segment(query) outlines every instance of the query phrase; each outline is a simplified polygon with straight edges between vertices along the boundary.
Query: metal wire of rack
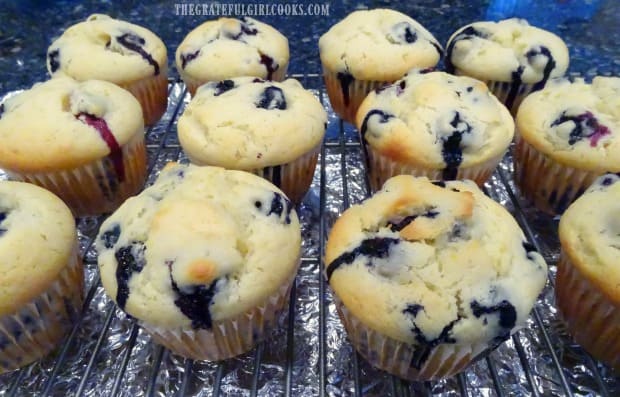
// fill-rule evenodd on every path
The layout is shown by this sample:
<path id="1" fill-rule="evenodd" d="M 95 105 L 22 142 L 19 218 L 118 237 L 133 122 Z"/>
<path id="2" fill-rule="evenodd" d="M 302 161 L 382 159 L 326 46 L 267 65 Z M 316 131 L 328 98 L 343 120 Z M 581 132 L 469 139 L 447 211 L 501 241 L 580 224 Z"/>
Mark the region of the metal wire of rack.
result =
<path id="1" fill-rule="evenodd" d="M 330 113 L 330 126 L 322 148 L 311 192 L 298 210 L 306 235 L 318 235 L 318 241 L 306 241 L 300 274 L 292 287 L 288 311 L 281 317 L 279 331 L 241 359 L 233 359 L 217 363 L 194 361 L 175 356 L 151 341 L 135 322 L 128 318 L 104 295 L 98 275 L 93 241 L 104 217 L 78 219 L 78 227 L 88 286 L 80 322 L 75 325 L 54 354 L 21 370 L 0 376 L 0 396 L 115 395 L 175 396 L 196 395 L 320 395 L 388 395 L 393 396 L 430 395 L 496 395 L 501 397 L 511 395 L 594 395 L 611 396 L 620 394 L 620 380 L 571 342 L 556 323 L 553 309 L 540 304 L 535 307 L 526 328 L 518 332 L 496 350 L 456 377 L 435 382 L 409 383 L 372 368 L 348 344 L 344 330 L 338 321 L 328 286 L 322 274 L 322 259 L 329 228 L 339 213 L 368 196 L 369 190 L 363 165 L 363 153 L 355 130 L 333 115 L 324 91 L 320 74 L 292 75 L 306 87 L 313 89 Z M 557 220 L 543 218 L 521 201 L 510 177 L 510 154 L 487 184 L 485 193 L 504 204 L 514 215 L 529 240 L 552 266 L 557 259 L 558 245 L 553 236 L 539 231 L 541 223 L 551 231 L 557 226 Z M 168 110 L 160 122 L 146 132 L 149 159 L 147 184 L 151 184 L 165 163 L 172 160 L 187 161 L 176 137 L 176 121 L 189 100 L 183 83 L 170 81 Z M 297 309 L 309 302 L 314 312 L 310 318 Z M 544 294 L 552 294 L 554 271 L 551 265 L 549 282 Z M 233 372 L 237 388 L 230 387 L 229 377 Z"/>

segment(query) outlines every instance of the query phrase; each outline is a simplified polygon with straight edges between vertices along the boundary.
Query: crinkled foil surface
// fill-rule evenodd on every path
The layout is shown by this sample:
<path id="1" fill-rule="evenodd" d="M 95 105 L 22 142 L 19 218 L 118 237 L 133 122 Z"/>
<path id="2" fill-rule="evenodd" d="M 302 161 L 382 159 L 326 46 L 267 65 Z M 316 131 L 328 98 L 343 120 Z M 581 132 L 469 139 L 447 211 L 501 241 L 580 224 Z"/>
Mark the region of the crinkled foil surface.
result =
<path id="1" fill-rule="evenodd" d="M 322 276 L 322 251 L 330 229 L 340 212 L 368 196 L 363 158 L 356 130 L 336 117 L 330 107 L 320 76 L 316 43 L 321 32 L 361 4 L 347 1 L 330 4 L 332 13 L 303 27 L 304 19 L 263 19 L 280 27 L 289 37 L 292 55 L 290 71 L 320 99 L 329 113 L 328 129 L 311 190 L 297 210 L 303 226 L 303 262 L 292 291 L 290 307 L 266 341 L 247 354 L 219 363 L 186 360 L 154 344 L 149 336 L 110 301 L 100 285 L 92 241 L 103 218 L 82 218 L 77 221 L 87 280 L 87 299 L 80 322 L 53 354 L 21 370 L 0 375 L 0 396 L 44 395 L 127 396 L 255 396 L 289 395 L 296 396 L 347 396 L 352 395 L 385 396 L 431 395 L 444 396 L 516 396 L 527 395 L 562 396 L 571 394 L 579 396 L 620 395 L 620 380 L 610 369 L 590 358 L 568 335 L 557 315 L 553 294 L 553 282 L 559 250 L 557 232 L 558 220 L 541 214 L 522 200 L 513 182 L 510 153 L 487 184 L 485 192 L 511 211 L 550 265 L 549 280 L 525 328 L 459 376 L 435 382 L 407 383 L 370 367 L 351 347 L 336 312 L 329 288 Z M 395 7 L 422 21 L 444 44 L 452 30 L 468 22 L 528 9 L 539 26 L 554 15 L 552 23 L 568 42 L 572 58 L 571 75 L 619 74 L 620 60 L 617 49 L 620 8 L 616 1 L 428 1 L 407 5 L 378 2 L 365 5 Z M 43 8 L 38 20 L 27 28 L 41 32 L 36 44 L 22 38 L 23 21 L 0 9 L 5 31 L 0 30 L 0 72 L 12 78 L 0 77 L 0 92 L 9 95 L 45 78 L 44 55 L 49 38 L 92 12 L 105 12 L 145 25 L 161 34 L 171 55 L 184 33 L 204 19 L 174 16 L 174 3 L 158 1 L 148 5 L 58 1 L 67 13 L 59 15 L 56 8 Z M 176 122 L 189 100 L 182 83 L 170 82 L 168 111 L 158 124 L 147 131 L 150 176 L 147 184 L 152 183 L 165 163 L 175 160 L 187 162 L 176 137 Z M 559 3 L 570 3 L 573 8 L 562 7 Z M 0 180 L 7 176 L 0 169 Z"/>

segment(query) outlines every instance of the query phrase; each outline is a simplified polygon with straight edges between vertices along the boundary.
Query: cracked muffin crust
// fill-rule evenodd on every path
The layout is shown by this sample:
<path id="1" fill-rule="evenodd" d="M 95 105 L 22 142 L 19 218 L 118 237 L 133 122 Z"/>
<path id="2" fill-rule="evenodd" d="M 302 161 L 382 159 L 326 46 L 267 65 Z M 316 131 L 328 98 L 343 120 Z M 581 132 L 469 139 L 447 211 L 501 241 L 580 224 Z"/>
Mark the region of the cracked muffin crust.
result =
<path id="1" fill-rule="evenodd" d="M 402 175 L 389 179 L 380 191 L 359 205 L 353 206 L 342 214 L 331 230 L 326 248 L 326 276 L 340 304 L 341 317 L 356 348 L 373 364 L 389 372 L 408 379 L 423 380 L 445 377 L 460 371 L 486 349 L 493 349 L 524 323 L 546 281 L 546 263 L 525 239 L 522 232 L 510 214 L 499 204 L 484 195 L 471 181 L 431 182 L 427 179 Z"/>
<path id="2" fill-rule="evenodd" d="M 411 68 L 432 68 L 438 63 L 443 51 L 437 40 L 419 23 L 405 14 L 390 9 L 356 10 L 334 26 L 319 39 L 319 48 L 323 71 L 328 93 L 332 107 L 342 118 L 350 122 L 354 122 L 357 109 L 364 98 L 372 89 L 399 79 Z"/>
<path id="3" fill-rule="evenodd" d="M 617 336 L 620 331 L 620 268 L 617 263 L 620 253 L 620 177 L 616 174 L 605 174 L 597 179 L 580 198 L 571 205 L 561 217 L 559 228 L 561 251 L 555 286 L 557 306 L 561 315 L 574 339 L 596 358 L 617 370 L 620 370 L 620 345 Z"/>
<path id="4" fill-rule="evenodd" d="M 78 254 L 75 222 L 69 209 L 60 199 L 48 191 L 31 184 L 9 181 L 0 181 L 0 362 L 0 373 L 25 365 L 52 351 L 77 318 L 81 307 L 83 295 L 83 271 Z"/>
<path id="5" fill-rule="evenodd" d="M 447 72 L 473 77 L 486 82 L 491 90 L 507 107 L 515 112 L 523 98 L 531 92 L 542 89 L 550 78 L 563 76 L 568 67 L 569 59 L 568 49 L 563 41 L 555 34 L 530 25 L 523 19 L 513 18 L 497 22 L 486 21 L 473 23 L 463 27 L 453 34 L 447 44 L 445 63 Z"/>
<path id="6" fill-rule="evenodd" d="M 127 201 L 103 223 L 96 241 L 102 284 L 111 298 L 126 312 L 140 321 L 154 336 L 158 342 L 185 356 L 203 359 L 217 360 L 233 356 L 250 349 L 274 323 L 278 311 L 285 305 L 288 291 L 296 272 L 300 251 L 300 225 L 292 204 L 281 191 L 265 180 L 249 173 L 218 168 L 169 164 L 161 173 L 154 185 Z"/>
<path id="7" fill-rule="evenodd" d="M 38 84 L 3 103 L 0 117 L 0 164 L 13 178 L 31 182 L 49 189 L 63 199 L 76 214 L 96 214 L 113 210 L 127 197 L 137 192 L 144 182 L 146 171 L 146 151 L 144 145 L 144 127 L 139 103 L 130 93 L 109 82 L 94 80 L 79 82 L 66 77 L 60 77 Z"/>
<path id="8" fill-rule="evenodd" d="M 199 86 L 210 81 L 218 81 L 241 76 L 251 76 L 269 80 L 281 81 L 285 77 L 289 59 L 289 52 L 288 41 L 281 33 L 269 25 L 248 17 L 243 17 L 239 19 L 229 18 L 222 18 L 206 22 L 192 30 L 184 39 L 176 51 L 176 62 L 177 68 L 188 89 L 193 96 Z"/>
<path id="9" fill-rule="evenodd" d="M 562 213 L 574 200 L 580 196 L 595 179 L 606 172 L 620 172 L 620 158 L 617 154 L 620 150 L 620 77 L 595 77 L 591 84 L 578 80 L 572 83 L 567 80 L 559 80 L 549 84 L 542 90 L 532 94 L 525 99 L 517 115 L 516 122 L 518 131 L 515 150 L 515 179 L 523 194 L 540 209 L 549 213 Z"/>
<path id="10" fill-rule="evenodd" d="M 71 26 L 47 48 L 47 68 L 52 77 L 67 76 L 80 81 L 95 79 L 111 82 L 131 92 L 138 100 L 143 110 L 144 123 L 152 126 L 165 112 L 167 101 L 167 51 L 165 45 L 154 33 L 142 27 L 101 14 L 93 14 L 85 21 Z"/>
<path id="11" fill-rule="evenodd" d="M 455 76 L 442 72 L 430 72 L 413 70 L 399 81 L 371 92 L 361 105 L 357 113 L 356 124 L 367 152 L 371 187 L 378 191 L 386 179 L 399 174 L 425 175 L 433 179 L 472 179 L 481 185 L 493 171 L 503 156 L 511 141 L 514 133 L 514 123 L 508 111 L 488 90 L 482 82 L 465 76 Z"/>
<path id="12" fill-rule="evenodd" d="M 251 77 L 243 77 L 203 84 L 185 110 L 178 123 L 179 141 L 192 162 L 199 165 L 210 165 L 253 172 L 268 179 L 283 190 L 294 202 L 299 202 L 311 184 L 319 149 L 326 129 L 327 115 L 319 100 L 309 91 L 305 90 L 297 80 L 289 79 L 283 82 L 273 82 Z"/>

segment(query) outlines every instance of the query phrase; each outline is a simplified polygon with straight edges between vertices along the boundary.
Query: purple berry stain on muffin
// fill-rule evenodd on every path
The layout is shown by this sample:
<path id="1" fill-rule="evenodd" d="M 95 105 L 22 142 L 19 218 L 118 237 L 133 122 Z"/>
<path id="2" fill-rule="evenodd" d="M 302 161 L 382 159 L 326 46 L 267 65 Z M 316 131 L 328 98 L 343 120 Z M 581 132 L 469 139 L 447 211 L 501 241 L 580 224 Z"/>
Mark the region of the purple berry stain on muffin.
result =
<path id="1" fill-rule="evenodd" d="M 146 249 L 145 245 L 141 242 L 135 242 L 130 245 L 119 248 L 115 253 L 115 257 L 117 262 L 116 274 L 117 287 L 116 302 L 120 308 L 124 310 L 130 292 L 129 289 L 129 282 L 133 274 L 141 272 L 145 264 L 144 254 Z"/>
<path id="2" fill-rule="evenodd" d="M 472 132 L 472 128 L 466 121 L 462 120 L 459 112 L 455 112 L 455 115 L 450 124 L 454 129 L 450 135 L 442 139 L 442 156 L 446 166 L 442 174 L 443 179 L 448 180 L 452 180 L 456 179 L 458 172 L 458 168 L 462 161 L 462 148 L 463 150 L 462 140 L 463 134 L 467 134 Z"/>
<path id="3" fill-rule="evenodd" d="M 145 43 L 145 39 L 132 32 L 128 32 L 116 37 L 117 42 L 126 48 L 141 55 L 154 69 L 154 75 L 158 75 L 160 70 L 159 64 L 157 63 L 149 53 L 145 51 L 143 47 Z"/>
<path id="4" fill-rule="evenodd" d="M 103 243 L 105 248 L 109 249 L 113 248 L 116 243 L 117 243 L 121 233 L 121 229 L 119 224 L 115 224 L 112 228 L 102 233 L 100 239 Z"/>
<path id="5" fill-rule="evenodd" d="M 122 150 L 116 139 L 109 128 L 105 119 L 94 116 L 87 113 L 80 113 L 75 117 L 82 122 L 97 130 L 101 137 L 107 145 L 110 150 L 109 158 L 112 162 L 115 172 L 119 182 L 123 182 L 125 178 L 125 173 Z"/>
<path id="6" fill-rule="evenodd" d="M 574 123 L 574 126 L 569 135 L 568 144 L 573 145 L 583 139 L 588 138 L 590 142 L 590 147 L 596 147 L 601 138 L 611 133 L 608 127 L 599 123 L 595 116 L 591 112 L 587 111 L 584 113 L 576 115 L 567 115 L 567 111 L 564 111 L 557 119 L 552 122 L 551 126 L 553 127 L 568 122 Z"/>
<path id="7" fill-rule="evenodd" d="M 544 87 L 550 76 L 552 71 L 556 68 L 556 63 L 549 49 L 544 46 L 540 46 L 540 47 L 529 50 L 526 54 L 529 63 L 532 64 L 537 56 L 544 56 L 547 60 L 545 66 L 543 70 L 543 76 L 541 80 L 534 85 L 532 91 L 536 91 L 540 90 Z"/>
<path id="8" fill-rule="evenodd" d="M 395 219 L 388 221 L 387 225 L 390 229 L 390 230 L 394 232 L 398 232 L 402 230 L 419 217 L 424 217 L 434 219 L 440 213 L 436 209 L 436 207 L 432 207 L 425 212 L 421 214 L 416 214 L 410 215 L 400 219 Z"/>
<path id="9" fill-rule="evenodd" d="M 446 72 L 454 74 L 455 68 L 452 62 L 452 55 L 455 45 L 460 41 L 467 40 L 471 40 L 476 37 L 485 38 L 487 37 L 487 35 L 471 26 L 468 26 L 455 36 L 450 42 L 446 50 L 445 65 Z"/>
<path id="10" fill-rule="evenodd" d="M 257 102 L 255 102 L 255 107 L 270 110 L 276 109 L 283 110 L 287 109 L 287 104 L 284 93 L 280 88 L 274 86 L 270 86 L 265 88 Z"/>
<path id="11" fill-rule="evenodd" d="M 451 334 L 452 330 L 456 323 L 460 321 L 462 317 L 458 314 L 456 319 L 452 320 L 443 327 L 438 337 L 431 339 L 428 338 L 416 323 L 415 320 L 419 312 L 425 308 L 421 305 L 417 304 L 409 304 L 401 312 L 412 319 L 412 326 L 411 330 L 414 334 L 417 345 L 411 360 L 410 366 L 419 370 L 425 363 L 433 349 L 440 344 L 453 344 L 457 342 Z"/>
<path id="12" fill-rule="evenodd" d="M 264 65 L 267 71 L 267 80 L 272 80 L 273 74 L 275 72 L 278 70 L 279 66 L 274 60 L 273 58 L 264 54 L 260 53 L 260 63 Z"/>
<path id="13" fill-rule="evenodd" d="M 171 285 L 177 296 L 174 303 L 184 315 L 192 321 L 191 326 L 195 329 L 212 329 L 212 320 L 210 308 L 213 303 L 213 298 L 216 292 L 217 284 L 220 279 L 215 279 L 209 286 L 201 285 L 194 285 L 179 287 L 170 273 Z M 168 266 L 171 270 L 171 265 Z"/>
<path id="14" fill-rule="evenodd" d="M 417 38 L 417 33 L 414 27 L 409 23 L 404 21 L 396 24 L 391 29 L 394 34 L 394 38 L 400 43 L 407 44 L 411 44 L 416 42 L 418 37 Z"/>
<path id="15" fill-rule="evenodd" d="M 199 49 L 191 53 L 189 53 L 181 54 L 180 56 L 182 69 L 185 69 L 188 63 L 192 61 L 197 58 L 200 54 L 201 49 Z"/>
<path id="16" fill-rule="evenodd" d="M 359 246 L 351 251 L 343 253 L 331 262 L 326 269 L 326 275 L 328 283 L 334 271 L 344 265 L 350 265 L 355 261 L 357 257 L 362 256 L 368 258 L 367 266 L 372 266 L 371 258 L 387 258 L 389 255 L 390 247 L 393 245 L 399 244 L 401 240 L 397 238 L 375 237 L 376 238 L 367 239 L 362 241 Z"/>
<path id="17" fill-rule="evenodd" d="M 59 53 L 59 49 L 55 49 L 53 50 L 48 52 L 48 59 L 51 73 L 55 73 L 60 67 Z"/>
<path id="18" fill-rule="evenodd" d="M 213 95 L 218 96 L 236 87 L 232 80 L 224 80 L 219 82 L 215 85 L 215 91 Z"/>
<path id="19" fill-rule="evenodd" d="M 354 80 L 353 76 L 347 72 L 337 72 L 337 78 L 339 81 L 341 88 L 341 92 L 343 97 L 344 105 L 347 106 L 349 105 L 350 101 L 349 87 Z"/>
<path id="20" fill-rule="evenodd" d="M 509 336 L 510 330 L 516 325 L 517 313 L 515 308 L 508 300 L 503 300 L 497 304 L 492 306 L 487 306 L 480 304 L 478 301 L 474 300 L 470 303 L 470 307 L 475 317 L 479 318 L 484 315 L 498 313 L 498 325 L 504 329 L 499 336 L 503 338 Z"/>
<path id="21" fill-rule="evenodd" d="M 2 224 L 5 220 L 7 216 L 7 213 L 5 212 L 0 212 L 0 237 L 2 237 L 7 231 L 7 229 L 6 228 L 2 226 Z"/>

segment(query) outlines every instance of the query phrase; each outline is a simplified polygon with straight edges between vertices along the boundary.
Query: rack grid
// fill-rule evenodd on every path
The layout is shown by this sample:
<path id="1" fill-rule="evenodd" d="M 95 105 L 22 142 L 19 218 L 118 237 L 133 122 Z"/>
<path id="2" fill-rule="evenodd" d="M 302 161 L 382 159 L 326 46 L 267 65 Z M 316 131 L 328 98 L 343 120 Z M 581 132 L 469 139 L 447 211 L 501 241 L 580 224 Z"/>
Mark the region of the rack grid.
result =
<path id="1" fill-rule="evenodd" d="M 316 74 L 291 75 L 317 95 L 329 113 L 329 125 L 310 192 L 297 210 L 303 227 L 303 255 L 299 274 L 290 293 L 290 305 L 279 321 L 279 326 L 267 340 L 243 356 L 218 363 L 194 361 L 173 355 L 164 348 L 153 343 L 148 335 L 132 320 L 126 317 L 105 295 L 99 279 L 93 242 L 104 216 L 77 219 L 87 282 L 86 299 L 79 320 L 55 353 L 23 369 L 0 376 L 0 396 L 38 395 L 112 396 L 259 395 L 379 396 L 446 395 L 468 396 L 551 395 L 620 395 L 620 380 L 608 368 L 597 362 L 571 341 L 562 326 L 553 307 L 553 282 L 559 247 L 557 239 L 557 219 L 546 217 L 521 200 L 511 178 L 511 159 L 509 153 L 484 189 L 486 194 L 503 204 L 515 217 L 529 240 L 550 264 L 549 281 L 525 328 L 517 332 L 505 343 L 458 376 L 435 382 L 407 382 L 370 367 L 352 348 L 338 319 L 329 289 L 322 272 L 324 248 L 330 227 L 341 212 L 368 196 L 369 189 L 365 174 L 363 152 L 355 129 L 334 115 L 323 87 L 321 76 Z M 165 163 L 169 161 L 188 162 L 176 137 L 176 122 L 190 98 L 182 82 L 170 80 L 168 110 L 162 119 L 146 132 L 149 161 L 147 185 L 152 183 Z"/>

